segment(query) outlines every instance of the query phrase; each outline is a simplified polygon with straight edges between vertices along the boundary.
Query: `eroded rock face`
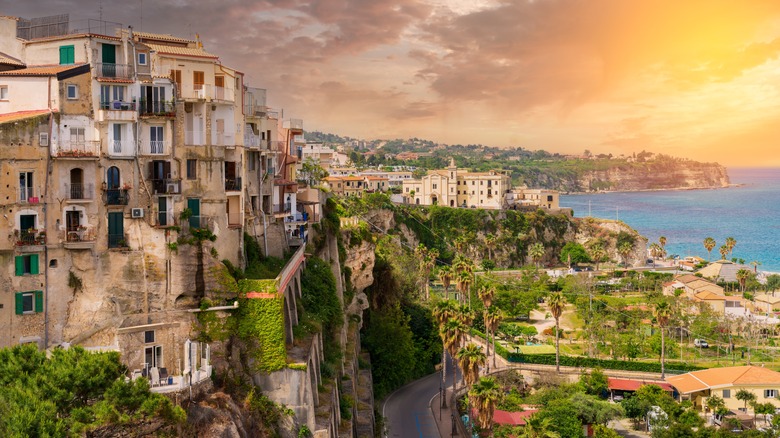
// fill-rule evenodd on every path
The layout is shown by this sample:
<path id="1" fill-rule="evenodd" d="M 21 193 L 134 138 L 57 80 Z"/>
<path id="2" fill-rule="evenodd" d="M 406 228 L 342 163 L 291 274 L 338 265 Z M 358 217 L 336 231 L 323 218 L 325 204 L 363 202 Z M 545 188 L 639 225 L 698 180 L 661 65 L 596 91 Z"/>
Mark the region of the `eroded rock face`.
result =
<path id="1" fill-rule="evenodd" d="M 351 269 L 351 276 L 350 280 L 352 285 L 357 293 L 362 292 L 374 282 L 373 271 L 375 260 L 375 246 L 372 242 L 362 241 L 359 245 L 347 248 L 347 256 L 344 265 Z"/>
<path id="2" fill-rule="evenodd" d="M 728 186 L 730 181 L 725 168 L 717 164 L 695 163 L 687 163 L 682 162 L 669 165 L 649 164 L 645 166 L 633 166 L 617 167 L 605 170 L 587 172 L 579 179 L 578 183 L 582 191 L 596 191 L 600 190 L 623 191 L 631 191 L 671 189 L 718 188 Z"/>
<path id="3" fill-rule="evenodd" d="M 634 266 L 643 266 L 646 260 L 647 238 L 641 235 L 635 230 L 623 222 L 611 220 L 592 218 L 583 218 L 581 219 L 575 219 L 578 224 L 578 229 L 574 239 L 579 243 L 588 248 L 597 240 L 601 240 L 604 244 L 603 246 L 606 251 L 606 258 L 612 260 L 622 260 L 623 256 L 618 252 L 617 243 L 617 237 L 619 233 L 624 232 L 634 236 L 635 241 L 632 252 L 627 257 L 629 265 Z"/>

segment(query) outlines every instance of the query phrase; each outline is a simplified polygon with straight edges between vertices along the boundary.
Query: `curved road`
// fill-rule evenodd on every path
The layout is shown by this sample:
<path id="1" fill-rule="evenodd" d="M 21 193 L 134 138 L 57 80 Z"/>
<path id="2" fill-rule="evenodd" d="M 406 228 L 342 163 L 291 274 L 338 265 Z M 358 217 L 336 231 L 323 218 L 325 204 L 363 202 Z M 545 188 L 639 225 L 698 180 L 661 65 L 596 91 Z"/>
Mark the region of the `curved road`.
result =
<path id="1" fill-rule="evenodd" d="M 385 427 L 384 436 L 388 438 L 395 437 L 410 438 L 414 437 L 423 438 L 440 438 L 439 432 L 429 406 L 432 398 L 438 394 L 441 378 L 441 372 L 436 372 L 404 386 L 392 393 L 383 404 L 382 414 L 385 419 Z M 452 386 L 452 372 L 453 366 L 451 361 L 448 357 L 447 376 L 448 385 Z M 444 435 L 448 436 L 450 421 L 445 421 L 446 430 Z M 443 413 L 447 415 L 448 409 Z"/>

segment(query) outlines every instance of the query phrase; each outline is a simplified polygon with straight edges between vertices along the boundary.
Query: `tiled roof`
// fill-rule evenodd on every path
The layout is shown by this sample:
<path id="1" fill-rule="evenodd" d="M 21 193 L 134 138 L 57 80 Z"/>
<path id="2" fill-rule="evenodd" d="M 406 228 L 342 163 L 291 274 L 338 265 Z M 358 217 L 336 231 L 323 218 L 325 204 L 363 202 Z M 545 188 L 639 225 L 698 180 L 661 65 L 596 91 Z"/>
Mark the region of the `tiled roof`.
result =
<path id="1" fill-rule="evenodd" d="M 1 52 L 0 53 L 0 64 L 19 66 L 23 67 L 26 65 L 17 59 L 5 54 Z"/>
<path id="2" fill-rule="evenodd" d="M 14 112 L 12 113 L 0 114 L 0 123 L 7 123 L 34 117 L 49 113 L 49 109 L 44 109 L 40 110 L 34 110 Z"/>
<path id="3" fill-rule="evenodd" d="M 200 48 L 192 47 L 183 47 L 145 42 L 145 44 L 153 51 L 155 51 L 161 54 L 165 54 L 181 56 L 185 56 L 218 59 L 218 56 L 211 54 Z"/>
<path id="4" fill-rule="evenodd" d="M 628 379 L 608 378 L 608 388 L 612 390 L 633 391 L 638 390 L 641 386 L 653 384 L 660 386 L 664 390 L 670 392 L 674 391 L 671 384 L 667 383 L 657 382 Z"/>
<path id="5" fill-rule="evenodd" d="M 699 300 L 716 301 L 726 301 L 726 296 L 718 294 L 711 291 L 702 291 L 695 294 L 694 297 Z"/>
<path id="6" fill-rule="evenodd" d="M 774 304 L 780 302 L 780 297 L 772 296 L 770 296 L 766 294 L 761 294 L 755 297 L 755 301 L 760 301 L 769 303 Z"/>
<path id="7" fill-rule="evenodd" d="M 114 78 L 102 77 L 97 79 L 98 82 L 115 83 L 127 83 L 131 84 L 134 83 L 134 80 L 130 79 Z"/>
<path id="8" fill-rule="evenodd" d="M 162 34 L 143 32 L 134 31 L 133 34 L 137 38 L 145 40 L 152 40 L 172 42 L 185 43 L 193 43 L 196 41 L 194 40 L 177 37 L 169 34 Z"/>
<path id="9" fill-rule="evenodd" d="M 73 64 L 71 65 L 50 65 L 32 66 L 21 69 L 4 71 L 0 72 L 0 75 L 5 76 L 54 76 L 60 73 L 75 68 L 84 64 Z"/>
<path id="10" fill-rule="evenodd" d="M 766 368 L 754 366 L 740 366 L 736 367 L 714 368 L 704 370 L 696 371 L 681 375 L 669 377 L 665 379 L 683 394 L 701 391 L 706 389 L 721 388 L 732 386 L 756 385 L 777 386 L 780 382 L 780 373 Z"/>

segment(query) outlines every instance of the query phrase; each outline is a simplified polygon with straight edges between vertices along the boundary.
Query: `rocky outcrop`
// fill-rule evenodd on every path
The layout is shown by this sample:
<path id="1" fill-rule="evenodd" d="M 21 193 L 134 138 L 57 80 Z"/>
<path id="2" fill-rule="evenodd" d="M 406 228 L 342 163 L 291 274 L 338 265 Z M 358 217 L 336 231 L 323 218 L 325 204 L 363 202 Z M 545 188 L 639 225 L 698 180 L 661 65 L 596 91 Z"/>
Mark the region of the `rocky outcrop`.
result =
<path id="1" fill-rule="evenodd" d="M 351 271 L 350 282 L 356 293 L 362 292 L 374 282 L 373 272 L 373 268 L 375 261 L 375 246 L 372 242 L 364 241 L 347 249 L 347 256 L 344 265 Z"/>
<path id="2" fill-rule="evenodd" d="M 636 191 L 649 190 L 719 188 L 728 186 L 730 182 L 726 169 L 718 164 L 704 164 L 692 162 L 674 162 L 633 163 L 632 165 L 620 166 L 604 170 L 589 171 L 580 176 L 577 182 L 581 191 Z"/>

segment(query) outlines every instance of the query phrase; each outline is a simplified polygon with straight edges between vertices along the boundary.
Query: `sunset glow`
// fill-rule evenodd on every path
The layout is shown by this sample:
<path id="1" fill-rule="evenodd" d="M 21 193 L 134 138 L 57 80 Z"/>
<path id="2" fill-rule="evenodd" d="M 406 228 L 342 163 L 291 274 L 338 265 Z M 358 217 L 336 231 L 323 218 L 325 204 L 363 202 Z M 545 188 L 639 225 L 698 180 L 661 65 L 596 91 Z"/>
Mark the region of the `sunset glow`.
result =
<path id="1" fill-rule="evenodd" d="M 448 143 L 479 143 L 497 146 L 519 146 L 565 153 L 598 152 L 618 154 L 648 150 L 707 161 L 718 161 L 727 166 L 780 166 L 780 1 L 566 1 L 358 0 L 205 1 L 149 2 L 103 0 L 103 18 L 147 31 L 192 36 L 198 32 L 206 48 L 220 55 L 223 62 L 246 73 L 249 85 L 267 88 L 271 104 L 305 120 L 305 128 L 364 138 L 420 137 Z M 71 0 L 55 2 L 32 0 L 4 5 L 3 14 L 30 17 L 70 12 L 72 20 L 98 17 L 96 2 Z"/>

